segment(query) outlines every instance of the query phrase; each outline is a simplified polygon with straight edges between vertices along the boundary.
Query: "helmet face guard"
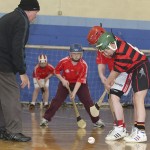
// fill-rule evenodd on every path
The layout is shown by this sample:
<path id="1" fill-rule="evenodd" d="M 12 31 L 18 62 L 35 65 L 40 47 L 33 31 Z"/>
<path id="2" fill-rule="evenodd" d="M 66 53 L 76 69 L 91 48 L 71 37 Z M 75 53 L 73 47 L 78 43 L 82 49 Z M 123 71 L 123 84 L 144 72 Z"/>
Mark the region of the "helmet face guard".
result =
<path id="1" fill-rule="evenodd" d="M 77 62 L 80 61 L 80 59 L 82 58 L 83 52 L 84 50 L 83 50 L 82 46 L 80 44 L 72 44 L 72 45 L 70 45 L 70 57 L 71 57 L 72 61 Z M 79 59 L 75 59 L 74 57 L 76 56 L 72 56 L 72 54 L 78 53 L 77 54 L 81 54 L 81 55 Z M 76 57 L 77 57 L 77 56 Z"/>
<path id="2" fill-rule="evenodd" d="M 89 44 L 93 45 L 96 44 L 96 43 L 101 35 L 105 32 L 106 32 L 105 29 L 100 26 L 95 26 L 91 28 L 89 32 L 87 38 L 87 42 L 88 40 Z"/>
<path id="3" fill-rule="evenodd" d="M 98 40 L 96 44 L 96 49 L 97 47 L 99 51 L 104 51 L 106 49 L 110 49 L 114 51 L 117 49 L 116 39 L 115 38 L 113 34 L 108 32 L 105 32 L 105 33 L 101 35 L 101 36 Z M 112 47 L 111 44 L 115 44 L 115 47 Z"/>

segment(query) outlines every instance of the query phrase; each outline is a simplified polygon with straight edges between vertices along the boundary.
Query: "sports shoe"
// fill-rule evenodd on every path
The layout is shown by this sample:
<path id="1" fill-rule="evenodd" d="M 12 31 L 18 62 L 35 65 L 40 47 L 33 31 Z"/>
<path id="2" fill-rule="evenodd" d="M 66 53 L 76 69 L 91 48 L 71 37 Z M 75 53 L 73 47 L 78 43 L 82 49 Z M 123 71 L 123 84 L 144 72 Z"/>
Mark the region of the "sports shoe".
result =
<path id="1" fill-rule="evenodd" d="M 44 127 L 48 126 L 48 120 L 47 120 L 44 118 L 43 117 L 40 123 L 40 126 Z"/>
<path id="2" fill-rule="evenodd" d="M 43 108 L 47 110 L 49 107 L 48 103 L 47 105 L 44 105 Z"/>
<path id="3" fill-rule="evenodd" d="M 34 104 L 30 104 L 29 107 L 29 111 L 31 111 L 35 109 L 35 105 Z"/>
<path id="4" fill-rule="evenodd" d="M 146 142 L 147 141 L 147 137 L 145 131 L 139 130 L 138 128 L 134 127 L 132 130 L 131 134 L 123 139 L 127 142 L 136 142 L 134 143 L 142 142 Z"/>
<path id="5" fill-rule="evenodd" d="M 125 128 L 117 126 L 114 126 L 113 131 L 112 129 L 106 137 L 105 140 L 113 141 L 124 138 L 124 137 L 128 136 L 128 134 Z"/>
<path id="6" fill-rule="evenodd" d="M 145 143 L 126 143 L 126 148 L 127 146 L 131 148 L 131 150 L 146 150 L 147 148 L 147 144 Z"/>
<path id="7" fill-rule="evenodd" d="M 17 134 L 11 133 L 9 133 L 5 132 L 4 137 L 5 140 L 8 140 L 20 142 L 26 142 L 31 141 L 31 137 L 25 136 L 24 134 L 20 133 L 15 133 Z"/>
<path id="8" fill-rule="evenodd" d="M 94 127 L 98 127 L 101 128 L 105 126 L 104 122 L 100 119 L 95 123 L 94 122 Z"/>
<path id="9" fill-rule="evenodd" d="M 132 129 L 130 135 L 126 136 L 128 137 L 129 136 L 133 136 L 134 135 L 137 128 L 133 126 L 132 125 Z M 126 138 L 125 136 L 124 140 Z"/>
<path id="10" fill-rule="evenodd" d="M 0 139 L 3 139 L 4 137 L 4 133 L 5 135 L 6 129 L 2 127 L 0 129 Z"/>

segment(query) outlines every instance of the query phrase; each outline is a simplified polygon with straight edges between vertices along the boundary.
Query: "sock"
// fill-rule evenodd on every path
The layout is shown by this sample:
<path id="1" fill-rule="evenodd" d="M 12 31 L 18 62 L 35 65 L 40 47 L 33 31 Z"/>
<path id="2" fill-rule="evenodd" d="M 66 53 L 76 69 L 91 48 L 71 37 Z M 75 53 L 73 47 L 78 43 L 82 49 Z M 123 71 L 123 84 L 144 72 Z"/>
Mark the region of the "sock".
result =
<path id="1" fill-rule="evenodd" d="M 134 127 L 137 127 L 137 121 L 134 122 Z"/>
<path id="2" fill-rule="evenodd" d="M 124 122 L 123 124 L 123 128 L 126 128 L 126 124 Z"/>
<path id="3" fill-rule="evenodd" d="M 35 105 L 35 102 L 31 102 L 31 104 Z"/>
<path id="4" fill-rule="evenodd" d="M 123 127 L 123 123 L 124 125 L 123 120 L 118 120 L 117 123 L 118 121 L 117 126 Z"/>
<path id="5" fill-rule="evenodd" d="M 145 130 L 145 122 L 137 122 L 137 128 L 140 130 Z"/>
<path id="6" fill-rule="evenodd" d="M 44 105 L 48 105 L 48 102 L 44 102 Z"/>

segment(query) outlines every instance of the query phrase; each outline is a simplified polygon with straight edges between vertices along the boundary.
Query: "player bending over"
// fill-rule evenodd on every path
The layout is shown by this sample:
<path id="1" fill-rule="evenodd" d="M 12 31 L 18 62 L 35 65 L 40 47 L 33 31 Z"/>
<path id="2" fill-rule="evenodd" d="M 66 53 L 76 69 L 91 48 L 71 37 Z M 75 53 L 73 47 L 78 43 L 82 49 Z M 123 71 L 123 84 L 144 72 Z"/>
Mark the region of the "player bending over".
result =
<path id="1" fill-rule="evenodd" d="M 54 74 L 54 67 L 50 64 L 48 63 L 47 56 L 43 54 L 41 54 L 38 58 L 38 62 L 39 62 L 35 67 L 33 73 L 33 80 L 34 86 L 35 88 L 33 93 L 32 100 L 31 104 L 29 106 L 29 110 L 33 110 L 35 107 L 35 103 L 39 92 L 41 89 L 44 104 L 44 108 L 48 109 L 49 105 L 48 103 L 49 93 L 49 81 L 50 77 Z"/>
<path id="2" fill-rule="evenodd" d="M 122 72 L 132 73 L 132 86 L 134 93 L 134 109 L 137 111 L 134 111 L 134 115 L 136 123 L 135 123 L 130 135 L 125 137 L 124 140 L 127 142 L 143 142 L 147 141 L 147 138 L 145 130 L 145 121 L 146 115 L 144 103 L 144 100 L 148 90 L 150 87 L 150 64 L 147 58 L 138 48 L 134 47 L 130 44 L 125 41 L 121 40 L 121 41 L 116 38 L 112 33 L 106 32 L 101 35 L 101 36 L 98 40 L 96 46 L 100 52 L 101 51 L 104 55 L 115 58 L 114 59 L 114 64 L 113 69 L 104 84 L 105 84 L 105 87 L 109 92 L 115 80 Z M 117 131 L 116 129 L 116 133 L 118 130 L 118 136 L 120 132 L 119 127 Z M 108 135 L 112 133 L 114 131 L 111 131 Z"/>
<path id="3" fill-rule="evenodd" d="M 91 119 L 94 124 L 95 127 L 102 127 L 105 125 L 104 124 L 100 118 L 99 120 L 99 116 L 97 117 L 92 117 L 90 113 L 90 107 L 94 105 L 92 100 L 90 94 L 88 86 L 87 81 L 86 82 L 88 68 L 86 63 L 83 59 L 82 57 L 83 55 L 83 50 L 81 45 L 79 44 L 74 44 L 70 46 L 70 56 L 64 58 L 60 60 L 55 69 L 55 73 L 58 78 L 60 80 L 60 84 L 59 82 L 58 87 L 56 95 L 52 101 L 50 106 L 48 110 L 45 113 L 42 120 L 40 125 L 43 126 L 47 125 L 49 120 L 50 122 L 53 116 L 54 116 L 56 112 L 65 100 L 67 97 L 69 93 L 68 90 L 68 86 L 69 86 L 72 92 L 71 97 L 71 99 L 74 99 L 76 95 L 80 98 L 79 99 L 83 104 Z"/>
<path id="4" fill-rule="evenodd" d="M 131 83 L 132 73 L 128 74 L 126 72 L 122 72 L 115 80 L 114 84 L 111 87 L 110 92 L 111 98 L 113 105 L 114 110 L 117 121 L 114 121 L 114 127 L 112 131 L 107 135 L 106 140 L 117 140 L 122 138 L 128 135 L 126 131 L 126 127 L 125 123 L 124 116 L 123 108 L 120 102 L 122 95 L 127 95 L 129 92 L 131 88 Z M 109 56 L 110 55 L 106 55 L 100 51 L 97 51 L 96 63 L 98 64 L 98 72 L 102 83 L 105 84 L 107 78 L 105 74 L 106 69 L 106 65 L 108 65 L 108 67 L 109 71 L 113 70 L 114 64 L 114 58 Z M 95 26 L 91 28 L 88 34 L 87 39 L 90 45 L 95 45 L 96 47 L 96 43 L 101 35 L 106 32 L 105 29 L 99 26 Z M 117 37 L 118 41 L 120 41 L 122 40 Z"/>

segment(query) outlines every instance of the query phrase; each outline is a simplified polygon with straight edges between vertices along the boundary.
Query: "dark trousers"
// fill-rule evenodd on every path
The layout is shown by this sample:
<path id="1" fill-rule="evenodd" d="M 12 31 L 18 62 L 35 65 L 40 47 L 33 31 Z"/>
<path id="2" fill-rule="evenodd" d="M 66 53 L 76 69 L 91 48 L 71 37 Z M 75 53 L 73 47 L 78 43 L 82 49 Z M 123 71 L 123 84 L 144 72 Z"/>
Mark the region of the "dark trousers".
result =
<path id="1" fill-rule="evenodd" d="M 4 73 L 0 72 L 0 127 L 2 127 L 6 128 L 7 131 L 13 133 L 21 133 L 22 131 L 22 127 L 21 110 L 21 106 L 19 100 L 20 93 L 18 85 L 16 81 L 16 76 L 12 73 Z"/>
<path id="2" fill-rule="evenodd" d="M 46 119 L 49 121 L 51 121 L 51 119 L 55 114 L 56 112 L 65 100 L 67 97 L 69 93 L 67 89 L 63 86 L 61 82 L 58 85 L 58 87 L 56 95 L 52 100 L 51 104 L 48 110 L 45 112 L 44 117 Z M 94 105 L 94 104 L 91 98 L 88 86 L 87 84 L 81 84 L 81 85 L 78 91 L 77 90 L 77 95 L 79 99 L 83 104 L 91 119 L 93 123 L 97 122 L 99 119 L 99 117 L 92 117 L 90 113 L 90 107 Z M 76 84 L 70 84 L 70 89 L 73 90 L 73 89 L 75 85 Z"/>

